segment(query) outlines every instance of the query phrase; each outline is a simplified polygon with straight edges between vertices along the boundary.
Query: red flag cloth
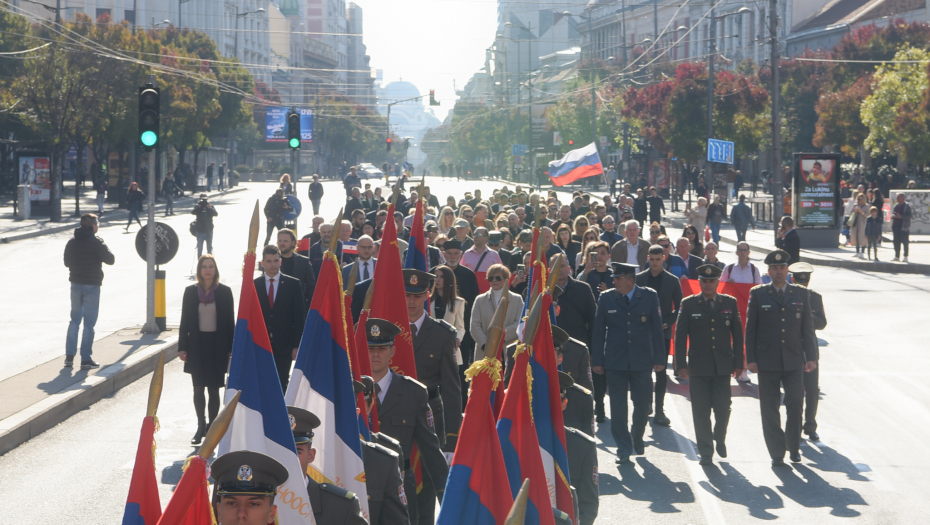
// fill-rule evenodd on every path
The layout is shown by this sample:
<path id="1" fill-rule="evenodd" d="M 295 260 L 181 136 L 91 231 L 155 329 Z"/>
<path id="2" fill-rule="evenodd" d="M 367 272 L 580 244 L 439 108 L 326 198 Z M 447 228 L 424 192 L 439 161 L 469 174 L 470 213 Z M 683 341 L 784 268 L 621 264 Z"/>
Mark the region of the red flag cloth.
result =
<path id="1" fill-rule="evenodd" d="M 731 283 L 719 282 L 717 289 L 717 293 L 733 296 L 737 301 L 741 321 L 744 331 L 747 319 L 747 313 L 750 290 L 757 285 L 750 283 Z M 681 282 L 683 298 L 693 295 L 697 295 L 701 293 L 699 280 L 686 279 Z M 673 337 L 671 345 L 671 351 L 673 356 L 675 346 L 673 329 Z"/>
<path id="2" fill-rule="evenodd" d="M 214 520 L 209 493 L 206 472 L 207 467 L 206 462 L 202 457 L 196 455 L 191 457 L 177 486 L 173 495 L 159 521 L 158 525 L 213 525 Z"/>
<path id="3" fill-rule="evenodd" d="M 366 323 L 369 317 L 369 310 L 362 310 L 360 314 L 357 326 L 355 332 L 355 337 L 357 353 L 359 357 L 359 368 L 362 375 L 372 376 L 372 372 L 367 341 L 366 328 Z M 379 424 L 377 414 L 377 403 L 373 403 L 370 416 L 370 428 L 372 432 L 379 432 Z"/>
<path id="4" fill-rule="evenodd" d="M 153 455 L 154 435 L 156 423 L 154 417 L 145 417 L 143 422 L 126 505 L 122 522 L 125 525 L 155 525 L 161 516 L 161 507 Z"/>
<path id="5" fill-rule="evenodd" d="M 361 382 L 361 372 L 359 355 L 357 349 L 357 344 L 356 333 L 347 334 L 347 339 L 348 347 L 347 352 L 349 357 L 353 380 Z M 356 393 L 358 413 L 360 422 L 360 431 L 362 431 L 361 425 L 364 425 L 365 430 L 370 430 L 368 424 L 368 420 L 365 416 L 366 410 L 364 396 L 362 392 Z M 345 308 L 344 306 L 345 324 L 348 331 L 353 327 L 351 313 L 351 306 L 352 300 L 351 296 L 346 295 L 344 298 Z M 365 437 L 367 441 L 370 441 L 370 435 Z M 362 432 L 363 437 L 365 432 Z"/>
<path id="6" fill-rule="evenodd" d="M 487 278 L 487 272 L 475 272 L 478 286 L 479 294 L 482 294 L 490 290 L 490 283 Z"/>

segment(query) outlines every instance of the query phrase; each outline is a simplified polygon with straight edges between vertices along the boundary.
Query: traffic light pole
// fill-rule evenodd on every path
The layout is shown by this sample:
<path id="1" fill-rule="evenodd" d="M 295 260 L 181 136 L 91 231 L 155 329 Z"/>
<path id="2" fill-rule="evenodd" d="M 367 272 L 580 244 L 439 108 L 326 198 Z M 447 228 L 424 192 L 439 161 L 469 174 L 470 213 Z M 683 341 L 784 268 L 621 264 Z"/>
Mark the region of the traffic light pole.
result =
<path id="1" fill-rule="evenodd" d="M 147 179 L 147 200 L 148 212 L 146 229 L 146 322 L 142 329 L 142 333 L 155 334 L 162 332 L 156 324 L 155 312 L 155 287 L 156 283 L 155 266 L 156 253 L 155 200 L 155 193 L 156 187 L 155 180 L 160 170 L 160 139 L 151 151 L 155 156 L 154 161 L 150 157 L 149 164 L 149 171 Z M 149 84 L 155 88 L 156 83 L 155 76 L 150 74 Z"/>

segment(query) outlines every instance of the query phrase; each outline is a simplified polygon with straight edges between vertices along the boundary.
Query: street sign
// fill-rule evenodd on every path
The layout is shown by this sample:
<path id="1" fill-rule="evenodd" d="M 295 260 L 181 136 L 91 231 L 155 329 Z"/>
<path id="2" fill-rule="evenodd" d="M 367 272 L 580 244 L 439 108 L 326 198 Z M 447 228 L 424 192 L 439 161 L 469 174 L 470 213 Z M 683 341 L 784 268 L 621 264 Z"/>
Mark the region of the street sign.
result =
<path id="1" fill-rule="evenodd" d="M 155 222 L 156 246 L 156 256 L 155 265 L 161 265 L 166 264 L 171 261 L 178 251 L 180 242 L 178 237 L 174 230 L 168 225 L 160 222 Z M 135 241 L 135 245 L 137 252 L 144 261 L 146 258 L 147 236 L 148 228 L 146 225 L 138 231 Z"/>
<path id="2" fill-rule="evenodd" d="M 519 165 L 523 163 L 522 162 L 523 156 L 519 155 L 515 156 L 514 157 L 514 163 L 515 165 Z"/>
<path id="3" fill-rule="evenodd" d="M 559 132 L 557 131 L 553 131 L 553 146 L 561 146 L 561 136 Z"/>
<path id="4" fill-rule="evenodd" d="M 527 149 L 527 145 L 521 144 L 512 144 L 512 156 L 525 156 Z"/>
<path id="5" fill-rule="evenodd" d="M 603 149 L 604 148 L 608 146 L 608 140 L 607 136 L 600 136 L 599 139 L 600 145 Z"/>
<path id="6" fill-rule="evenodd" d="M 734 164 L 734 142 L 726 141 L 715 139 L 708 139 L 708 143 L 707 158 L 708 162 L 727 164 Z"/>

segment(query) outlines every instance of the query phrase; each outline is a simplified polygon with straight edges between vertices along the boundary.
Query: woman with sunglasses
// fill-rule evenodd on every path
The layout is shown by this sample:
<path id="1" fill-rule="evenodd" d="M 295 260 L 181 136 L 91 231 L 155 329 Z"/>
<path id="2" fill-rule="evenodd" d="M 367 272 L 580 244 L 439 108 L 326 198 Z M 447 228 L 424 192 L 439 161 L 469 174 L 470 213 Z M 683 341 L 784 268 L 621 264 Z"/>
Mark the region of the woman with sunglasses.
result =
<path id="1" fill-rule="evenodd" d="M 437 223 L 439 233 L 449 236 L 451 231 L 452 231 L 455 220 L 455 216 L 452 207 L 446 206 L 441 209 Z M 455 235 L 453 231 L 451 235 Z"/>
<path id="2" fill-rule="evenodd" d="M 568 256 L 568 260 L 574 272 L 577 258 L 582 249 L 581 243 L 574 240 L 570 229 L 566 224 L 561 224 L 557 230 L 557 244 L 563 251 Z"/>
<path id="3" fill-rule="evenodd" d="M 475 350 L 483 348 L 487 342 L 489 329 L 495 312 L 503 294 L 509 294 L 509 302 L 504 322 L 506 331 L 504 345 L 508 345 L 517 340 L 516 328 L 519 323 L 523 305 L 522 297 L 508 290 L 510 272 L 508 268 L 501 264 L 495 264 L 488 269 L 487 278 L 491 286 L 488 291 L 480 295 L 475 299 L 470 322 L 469 333 L 475 341 Z"/>
<path id="4" fill-rule="evenodd" d="M 703 259 L 704 257 L 704 249 L 702 240 L 697 228 L 693 225 L 689 225 L 685 227 L 683 234 L 691 243 L 691 249 L 690 254 Z M 684 254 L 678 254 L 684 257 Z"/>
<path id="5" fill-rule="evenodd" d="M 589 228 L 589 222 L 587 216 L 579 216 L 574 220 L 573 227 L 574 231 L 573 236 L 574 241 L 581 242 L 584 236 L 584 232 Z"/>

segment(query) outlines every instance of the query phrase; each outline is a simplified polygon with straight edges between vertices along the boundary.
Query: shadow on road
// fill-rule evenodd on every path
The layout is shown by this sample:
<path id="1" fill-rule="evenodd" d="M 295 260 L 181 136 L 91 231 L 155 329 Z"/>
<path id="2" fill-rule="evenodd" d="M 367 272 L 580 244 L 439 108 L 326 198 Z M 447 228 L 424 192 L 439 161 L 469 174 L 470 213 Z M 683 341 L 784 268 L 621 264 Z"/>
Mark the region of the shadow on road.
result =
<path id="1" fill-rule="evenodd" d="M 802 446 L 802 454 L 813 463 L 812 467 L 825 472 L 836 472 L 845 473 L 849 480 L 870 482 L 868 478 L 862 475 L 862 471 L 848 458 L 823 443 L 817 443 L 810 446 Z"/>
<path id="2" fill-rule="evenodd" d="M 696 500 L 693 493 L 687 482 L 674 482 L 659 469 L 644 457 L 636 457 L 636 464 L 630 463 L 618 466 L 619 479 L 610 474 L 600 474 L 600 495 L 612 495 L 621 494 L 632 500 L 650 502 L 650 511 L 657 513 L 673 513 L 682 512 L 674 504 L 692 503 Z M 642 469 L 641 473 L 637 466 Z"/>
<path id="3" fill-rule="evenodd" d="M 849 505 L 868 505 L 862 497 L 853 489 L 833 487 L 811 469 L 803 464 L 794 464 L 793 467 L 797 474 L 784 467 L 774 467 L 773 471 L 783 483 L 777 487 L 781 493 L 804 507 L 812 508 L 831 507 L 831 515 L 841 517 L 856 517 L 860 515 L 859 511 L 852 509 Z"/>
<path id="4" fill-rule="evenodd" d="M 769 509 L 784 508 L 783 500 L 772 488 L 763 486 L 754 486 L 746 477 L 727 462 L 703 467 L 704 472 L 709 481 L 700 481 L 699 485 L 705 490 L 722 501 L 746 506 L 753 518 L 768 520 L 777 519 L 777 515 L 770 513 Z"/>

